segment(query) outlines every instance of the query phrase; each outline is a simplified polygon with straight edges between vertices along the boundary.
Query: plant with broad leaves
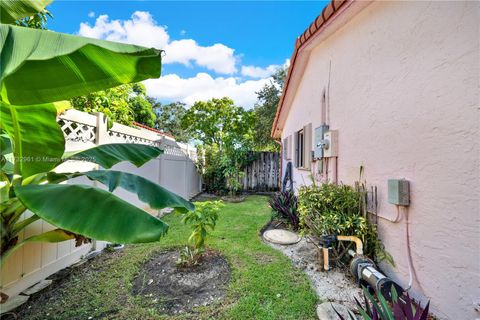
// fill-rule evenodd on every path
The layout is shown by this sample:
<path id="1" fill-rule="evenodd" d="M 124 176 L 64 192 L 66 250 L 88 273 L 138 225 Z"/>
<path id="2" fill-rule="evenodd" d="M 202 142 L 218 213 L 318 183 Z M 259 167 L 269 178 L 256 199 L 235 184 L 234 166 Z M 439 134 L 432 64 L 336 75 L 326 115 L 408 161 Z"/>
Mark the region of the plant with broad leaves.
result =
<path id="1" fill-rule="evenodd" d="M 366 288 L 363 288 L 363 295 L 364 305 L 355 297 L 355 299 L 357 306 L 357 312 L 360 313 L 364 320 L 427 320 L 429 315 L 429 301 L 423 309 L 413 301 L 407 293 L 399 297 L 394 287 L 392 287 L 392 301 L 390 304 L 385 298 L 380 291 L 377 295 L 378 301 L 369 292 Z M 332 306 L 334 310 L 341 320 L 346 320 L 336 309 Z M 349 320 L 356 320 L 357 318 L 351 313 L 349 313 Z"/>
<path id="2" fill-rule="evenodd" d="M 273 195 L 269 202 L 270 207 L 271 207 L 275 214 L 275 216 L 286 221 L 296 230 L 299 228 L 299 217 L 297 208 L 298 206 L 298 200 L 296 196 L 293 191 L 289 190 L 290 191 L 285 191 L 279 192 Z"/>
<path id="3" fill-rule="evenodd" d="M 188 244 L 181 252 L 177 264 L 183 266 L 189 266 L 197 264 L 205 249 L 205 242 L 210 231 L 214 230 L 218 218 L 218 214 L 220 210 L 224 205 L 222 201 L 208 201 L 204 202 L 196 202 L 196 210 L 187 212 L 183 215 L 182 222 L 191 226 L 192 232 L 188 240 Z"/>
<path id="4" fill-rule="evenodd" d="M 125 172 L 101 170 L 96 170 L 85 172 L 59 173 L 58 166 L 67 160 L 83 160 L 95 163 L 106 169 L 122 161 L 128 161 L 138 167 L 162 154 L 162 150 L 152 146 L 129 144 L 107 144 L 71 154 L 65 153 L 65 142 L 63 133 L 56 120 L 58 113 L 70 106 L 66 99 L 115 86 L 159 76 L 161 65 L 161 51 L 137 46 L 117 43 L 4 24 L 24 18 L 44 9 L 40 4 L 50 1 L 1 1 L 0 52 L 2 56 L 0 103 L 0 265 L 16 250 L 29 242 L 59 242 L 75 238 L 79 244 L 90 238 L 118 243 L 134 243 L 158 241 L 167 231 L 169 225 L 133 205 L 115 196 L 112 192 L 119 187 L 138 194 L 139 199 L 155 209 L 173 207 L 183 211 L 194 210 L 193 204 L 146 179 Z M 54 225 L 57 229 L 21 239 L 19 236 L 26 227 L 40 219 Z M 62 183 L 79 176 L 83 176 L 106 185 L 109 191 L 88 185 Z M 33 213 L 22 220 L 23 213 L 29 210 Z"/>
<path id="5" fill-rule="evenodd" d="M 307 232 L 318 237 L 331 234 L 338 235 L 352 235 L 361 238 L 364 244 L 364 250 L 366 255 L 374 257 L 379 261 L 384 260 L 393 265 L 394 261 L 390 254 L 386 252 L 378 236 L 376 224 L 370 221 L 364 212 L 362 212 L 361 193 L 353 187 L 348 185 L 327 183 L 319 185 L 313 183 L 309 186 L 303 186 L 299 188 L 298 203 L 298 207 L 300 218 L 300 226 Z M 340 242 L 334 248 L 334 254 L 340 258 L 349 249 L 344 247 L 344 243 Z"/>

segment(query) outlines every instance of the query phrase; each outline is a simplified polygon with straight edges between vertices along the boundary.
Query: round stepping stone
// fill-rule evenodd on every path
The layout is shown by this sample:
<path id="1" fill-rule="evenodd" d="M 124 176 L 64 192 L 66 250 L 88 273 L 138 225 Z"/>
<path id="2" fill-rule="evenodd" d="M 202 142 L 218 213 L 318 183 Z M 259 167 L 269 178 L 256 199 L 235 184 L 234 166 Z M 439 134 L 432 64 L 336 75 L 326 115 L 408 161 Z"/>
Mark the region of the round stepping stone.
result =
<path id="1" fill-rule="evenodd" d="M 294 244 L 300 241 L 300 237 L 296 234 L 290 231 L 281 229 L 275 229 L 271 230 L 265 231 L 263 235 L 264 239 L 272 243 L 285 245 Z"/>

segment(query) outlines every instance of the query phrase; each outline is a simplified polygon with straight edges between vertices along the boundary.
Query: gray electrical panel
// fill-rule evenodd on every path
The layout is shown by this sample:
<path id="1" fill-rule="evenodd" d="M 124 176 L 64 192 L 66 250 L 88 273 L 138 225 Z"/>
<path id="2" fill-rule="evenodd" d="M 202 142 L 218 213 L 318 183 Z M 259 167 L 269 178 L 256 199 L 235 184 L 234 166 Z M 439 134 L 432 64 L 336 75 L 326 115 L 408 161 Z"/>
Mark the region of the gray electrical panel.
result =
<path id="1" fill-rule="evenodd" d="M 388 179 L 388 199 L 389 203 L 397 205 L 406 206 L 410 205 L 409 186 L 409 181 L 404 179 Z"/>
<path id="2" fill-rule="evenodd" d="M 324 124 L 316 128 L 315 129 L 315 134 L 314 147 L 313 158 L 316 159 L 321 159 L 323 156 L 324 144 L 323 146 L 324 134 L 329 130 L 329 126 L 325 124 Z"/>

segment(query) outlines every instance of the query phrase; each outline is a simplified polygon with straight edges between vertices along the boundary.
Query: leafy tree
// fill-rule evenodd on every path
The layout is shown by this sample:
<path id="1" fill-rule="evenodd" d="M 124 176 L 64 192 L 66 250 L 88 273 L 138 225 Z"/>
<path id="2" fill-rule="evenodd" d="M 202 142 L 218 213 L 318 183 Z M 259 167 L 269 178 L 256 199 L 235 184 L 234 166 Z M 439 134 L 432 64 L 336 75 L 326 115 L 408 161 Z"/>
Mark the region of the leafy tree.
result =
<path id="1" fill-rule="evenodd" d="M 130 98 L 129 97 L 132 91 L 130 85 L 121 85 L 110 89 L 94 92 L 87 95 L 76 97 L 71 100 L 72 106 L 78 110 L 91 113 L 96 112 L 103 112 L 110 121 L 118 122 L 127 125 L 131 125 L 133 119 L 133 111 L 128 102 Z"/>
<path id="2" fill-rule="evenodd" d="M 235 149 L 251 142 L 253 133 L 251 129 L 253 126 L 254 117 L 252 111 L 245 111 L 242 107 L 236 106 L 231 99 L 226 97 L 219 99 L 212 99 L 205 102 L 203 101 L 196 102 L 186 113 L 181 122 L 182 129 L 190 131 L 193 138 L 199 140 L 206 145 L 211 146 L 215 144 L 219 147 L 220 153 L 225 149 Z"/>
<path id="3" fill-rule="evenodd" d="M 122 85 L 101 91 L 94 92 L 84 96 L 81 96 L 71 99 L 72 104 L 75 109 L 87 112 L 102 112 L 108 117 L 109 121 L 118 122 L 129 126 L 134 121 L 153 127 L 155 124 L 155 114 L 153 111 L 151 102 L 147 99 L 145 87 L 139 83 Z"/>
<path id="4" fill-rule="evenodd" d="M 251 147 L 253 142 L 253 129 L 255 117 L 253 111 L 247 111 L 240 107 L 235 105 L 231 99 L 225 97 L 221 99 L 212 99 L 206 102 L 202 101 L 196 102 L 186 113 L 181 122 L 182 128 L 191 132 L 192 137 L 202 142 L 205 156 L 205 161 L 204 176 L 208 191 L 223 193 L 228 188 L 232 194 L 238 190 L 238 183 L 234 182 L 239 179 L 241 175 L 240 171 L 246 163 L 247 159 L 248 151 Z"/>
<path id="5" fill-rule="evenodd" d="M 33 16 L 26 17 L 15 21 L 15 24 L 19 26 L 37 29 L 47 29 L 46 25 L 47 25 L 48 18 L 53 18 L 53 16 L 48 10 L 44 9 L 43 10 L 43 11 L 37 13 L 32 15 Z"/>
<path id="6" fill-rule="evenodd" d="M 155 125 L 156 115 L 153 110 L 153 106 L 149 98 L 146 94 L 146 89 L 144 85 L 140 83 L 136 83 L 132 85 L 132 91 L 136 94 L 130 97 L 129 104 L 133 112 L 134 121 L 148 126 L 153 128 Z"/>
<path id="7" fill-rule="evenodd" d="M 255 138 L 254 142 L 256 150 L 271 151 L 277 151 L 279 148 L 278 144 L 271 138 L 271 130 L 276 111 L 280 98 L 283 87 L 286 74 L 286 69 L 282 68 L 278 69 L 272 76 L 274 80 L 265 85 L 261 90 L 257 92 L 257 97 L 258 101 L 254 107 L 254 111 L 256 118 L 254 130 L 255 130 Z"/>
<path id="8" fill-rule="evenodd" d="M 185 103 L 179 102 L 174 102 L 167 104 L 163 105 L 157 101 L 154 105 L 154 109 L 157 117 L 155 127 L 159 130 L 173 135 L 177 141 L 182 142 L 188 142 L 191 138 L 188 129 L 182 128 L 181 123 L 182 118 L 184 117 L 187 111 Z"/>

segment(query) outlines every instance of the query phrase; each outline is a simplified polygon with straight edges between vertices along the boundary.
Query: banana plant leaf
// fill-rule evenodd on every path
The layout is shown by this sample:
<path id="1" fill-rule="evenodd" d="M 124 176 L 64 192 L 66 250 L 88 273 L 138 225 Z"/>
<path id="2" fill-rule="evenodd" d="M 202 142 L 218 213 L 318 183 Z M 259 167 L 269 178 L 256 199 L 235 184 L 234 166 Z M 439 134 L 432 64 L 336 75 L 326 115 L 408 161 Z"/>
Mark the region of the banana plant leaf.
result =
<path id="1" fill-rule="evenodd" d="M 64 148 L 65 142 L 63 133 L 56 121 L 57 109 L 62 102 L 25 106 L 10 105 L 0 102 L 0 131 L 5 131 L 13 144 L 13 153 L 14 159 L 10 159 L 14 164 L 14 169 L 15 173 L 28 177 L 36 173 L 48 171 L 54 168 L 58 162 L 59 163 L 64 152 Z"/>
<path id="2" fill-rule="evenodd" d="M 140 209 L 104 190 L 86 185 L 47 184 L 45 185 L 31 185 L 14 187 L 15 194 L 26 207 L 43 219 L 59 228 L 94 239 L 108 241 L 116 243 L 140 243 L 157 241 L 168 231 L 168 225 Z"/>
<path id="3" fill-rule="evenodd" d="M 53 0 L 2 0 L 0 3 L 0 23 L 12 23 L 17 20 L 27 17 L 42 11 Z"/>
<path id="4" fill-rule="evenodd" d="M 190 202 L 172 192 L 149 180 L 136 175 L 124 172 L 109 170 L 97 170 L 80 173 L 80 172 L 67 174 L 63 173 L 57 173 L 51 172 L 48 177 L 49 181 L 57 183 L 63 181 L 76 177 L 85 176 L 92 180 L 98 181 L 107 186 L 110 192 L 113 192 L 116 188 L 120 187 L 126 190 L 137 194 L 139 200 L 148 204 L 154 209 L 161 209 L 169 207 L 174 208 L 183 213 L 194 210 L 195 206 Z"/>
<path id="5" fill-rule="evenodd" d="M 42 30 L 0 24 L 0 84 L 0 100 L 6 103 L 16 105 L 26 105 L 48 103 L 67 99 L 127 83 L 136 82 L 150 78 L 159 78 L 161 69 L 161 50 L 144 48 L 139 46 L 94 39 Z"/>
<path id="6" fill-rule="evenodd" d="M 8 154 L 12 152 L 12 148 L 10 138 L 5 134 L 0 134 L 0 155 L 4 155 Z"/>
<path id="7" fill-rule="evenodd" d="M 120 162 L 127 161 L 139 167 L 146 163 L 146 162 L 159 156 L 163 151 L 156 147 L 139 144 L 107 144 L 101 145 L 82 151 L 64 154 L 63 161 L 74 160 L 78 160 L 96 163 L 107 169 Z"/>

